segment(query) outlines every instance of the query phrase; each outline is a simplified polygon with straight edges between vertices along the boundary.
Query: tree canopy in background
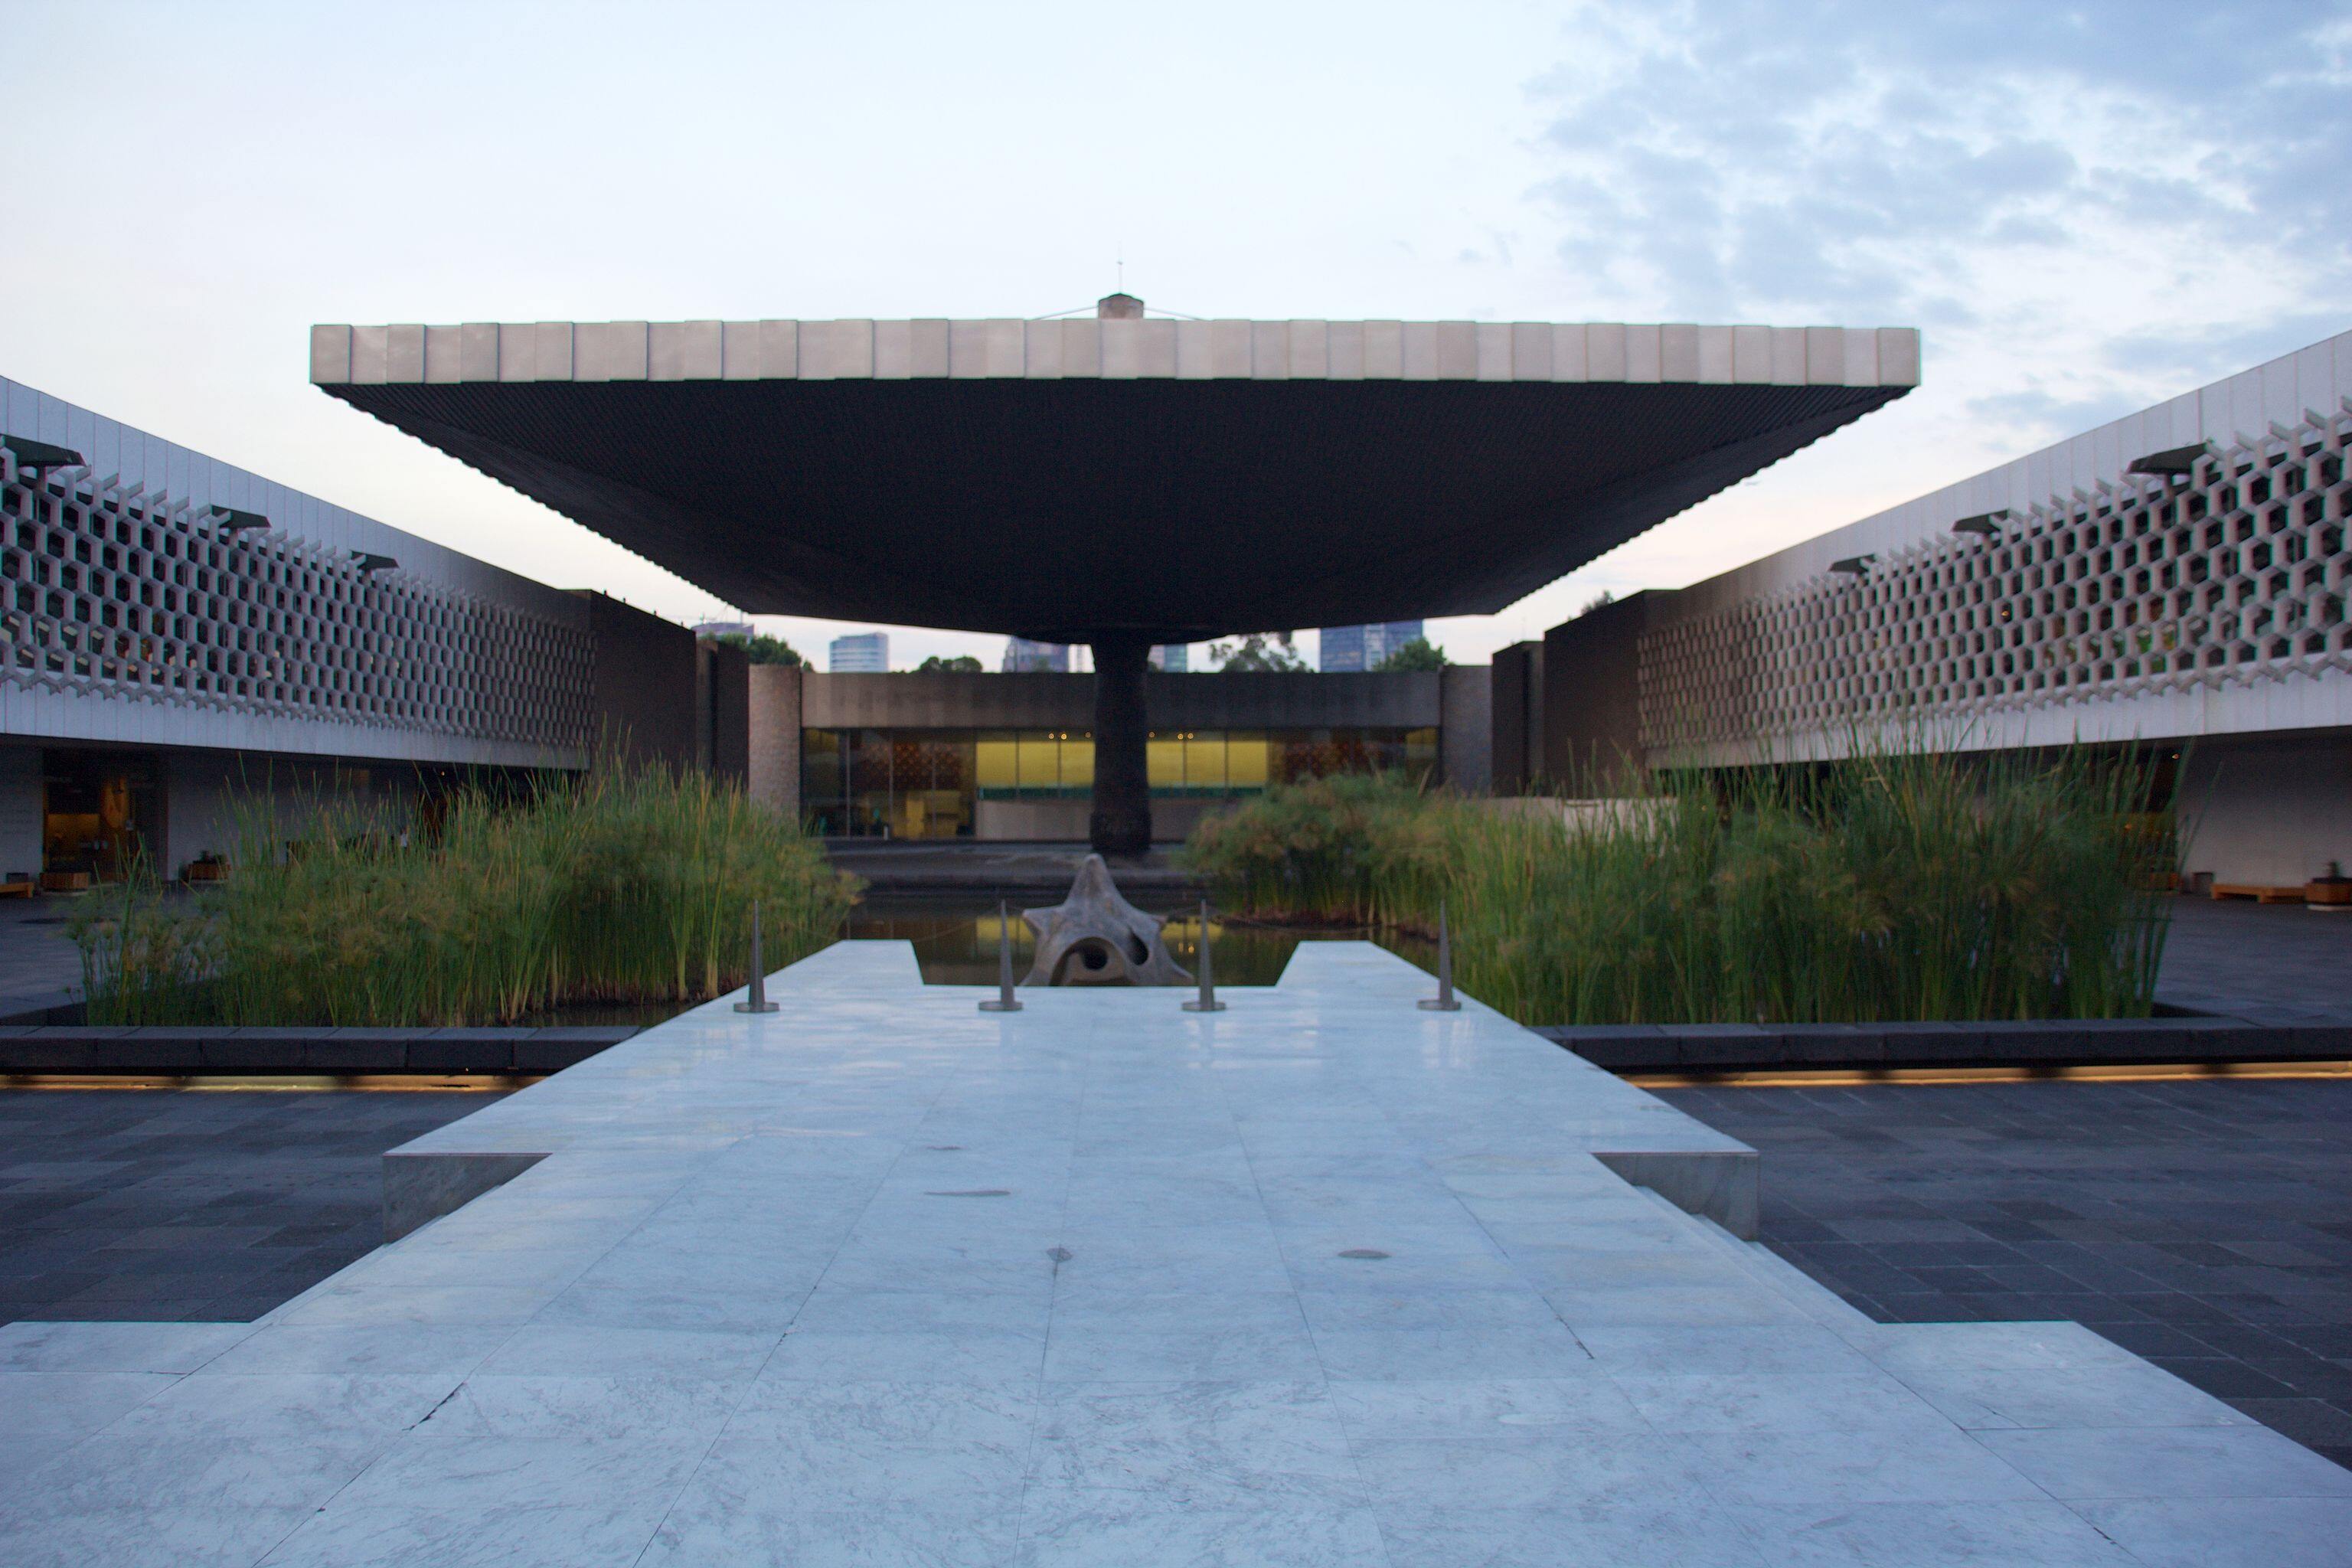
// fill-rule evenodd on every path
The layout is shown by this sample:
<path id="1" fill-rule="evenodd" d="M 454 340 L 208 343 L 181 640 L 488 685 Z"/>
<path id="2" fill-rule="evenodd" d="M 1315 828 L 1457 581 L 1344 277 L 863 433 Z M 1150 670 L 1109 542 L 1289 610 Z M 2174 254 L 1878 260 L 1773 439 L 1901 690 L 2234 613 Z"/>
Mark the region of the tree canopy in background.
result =
<path id="1" fill-rule="evenodd" d="M 1409 672 L 1443 670 L 1452 663 L 1442 650 L 1424 637 L 1416 637 L 1408 641 L 1389 654 L 1374 668 L 1380 672 Z"/>
<path id="2" fill-rule="evenodd" d="M 748 637 L 740 634 L 728 633 L 718 637 L 713 640 L 743 652 L 750 662 L 756 665 L 804 666 L 805 659 L 783 639 L 764 634 L 754 634 Z"/>
<path id="3" fill-rule="evenodd" d="M 926 658 L 917 667 L 917 672 L 946 671 L 950 672 L 982 672 L 984 668 L 980 658 L 970 655 L 947 657 L 934 655 Z"/>
<path id="4" fill-rule="evenodd" d="M 1210 652 L 1223 672 L 1310 673 L 1309 667 L 1294 651 L 1289 632 L 1251 634 L 1245 637 L 1213 644 Z"/>

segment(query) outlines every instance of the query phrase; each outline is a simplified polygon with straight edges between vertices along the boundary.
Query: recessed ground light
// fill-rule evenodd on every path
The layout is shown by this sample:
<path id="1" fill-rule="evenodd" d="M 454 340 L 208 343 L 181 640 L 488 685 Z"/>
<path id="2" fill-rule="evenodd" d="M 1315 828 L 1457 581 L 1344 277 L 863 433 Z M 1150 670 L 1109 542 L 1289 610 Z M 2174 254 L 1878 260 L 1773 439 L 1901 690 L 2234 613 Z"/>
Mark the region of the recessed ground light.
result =
<path id="1" fill-rule="evenodd" d="M 1370 1248 L 1354 1248 L 1342 1251 L 1337 1255 L 1342 1258 L 1356 1259 L 1385 1259 L 1392 1256 L 1385 1251 Z"/>
<path id="2" fill-rule="evenodd" d="M 972 1190 L 928 1192 L 926 1195 L 965 1198 L 984 1198 L 1002 1197 L 1011 1195 L 1010 1191 L 1005 1189 L 980 1189 Z"/>

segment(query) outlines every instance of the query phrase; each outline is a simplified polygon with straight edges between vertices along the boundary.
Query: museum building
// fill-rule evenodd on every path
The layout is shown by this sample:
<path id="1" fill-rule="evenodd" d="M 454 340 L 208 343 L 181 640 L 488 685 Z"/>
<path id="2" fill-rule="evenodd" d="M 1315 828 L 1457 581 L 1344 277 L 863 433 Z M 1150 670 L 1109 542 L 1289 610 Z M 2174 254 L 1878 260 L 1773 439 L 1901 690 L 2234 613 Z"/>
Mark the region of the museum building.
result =
<path id="1" fill-rule="evenodd" d="M 1348 770 L 1396 769 L 1475 793 L 1585 787 L 1606 762 L 1710 769 L 1833 755 L 1864 735 L 1936 750 L 2020 750 L 2084 743 L 2155 749 L 2178 780 L 2188 870 L 2228 886 L 2291 887 L 2352 858 L 2352 332 L 2200 388 L 1685 589 L 1632 595 L 1474 666 L 1422 673 L 1185 675 L 1135 661 L 1131 740 L 1151 840 L 1181 839 L 1200 813 L 1276 783 Z M 173 877 L 228 850 L 239 796 L 325 797 L 405 810 L 467 778 L 588 770 L 616 748 L 728 776 L 829 837 L 1072 840 L 1097 827 L 1103 689 L 1092 674 L 834 674 L 768 665 L 602 595 L 545 586 L 20 384 L 0 379 L 0 885 L 87 886 L 144 857 Z M 1916 338 L 1804 330 L 1310 323 L 1217 334 L 1206 324 L 1105 319 L 1097 323 L 937 323 L 940 359 L 922 359 L 933 323 L 711 324 L 713 335 L 655 328 L 330 329 L 314 375 L 359 402 L 371 385 L 440 397 L 384 405 L 453 452 L 488 452 L 440 413 L 539 437 L 561 456 L 488 455 L 619 534 L 618 508 L 692 566 L 716 527 L 684 502 L 569 466 L 609 401 L 692 374 L 810 384 L 774 409 L 828 431 L 856 426 L 842 380 L 930 374 L 998 378 L 1018 363 L 1068 374 L 1085 353 L 1096 379 L 1171 382 L 1131 409 L 1116 392 L 1025 406 L 1108 425 L 1185 412 L 1214 425 L 1256 414 L 1326 435 L 1357 413 L 1446 447 L 1481 386 L 1526 434 L 1598 422 L 1626 441 L 1675 410 L 1746 433 L 1730 457 L 1689 435 L 1618 465 L 1598 493 L 1552 506 L 1549 532 L 1517 523 L 1446 589 L 1465 604 L 1513 594 L 1889 397 L 1916 377 Z M 1299 624 L 1430 610 L 1384 564 L 1301 595 Z M 1135 645 L 1249 625 L 1185 570 L 1124 636 Z M 737 569 L 751 536 L 724 539 L 708 575 L 782 598 L 823 594 L 803 546 Z M 1423 510 L 1524 500 L 1481 468 L 1515 459 L 1480 448 L 1411 499 Z M 1059 620 L 1017 580 L 978 613 L 1070 640 L 1116 616 L 1112 598 Z M 1027 522 L 1033 552 L 1096 550 L 1066 497 Z M 1244 587 L 1255 536 L 1212 530 L 1192 540 Z M 505 383 L 529 390 L 536 424 L 464 396 Z M 883 607 L 887 562 L 861 558 L 843 580 Z M 1171 458 L 1161 479 L 1208 487 L 1232 476 Z M 893 419 L 953 423 L 945 407 L 889 395 Z M 1795 399 L 1746 405 L 1698 395 L 1747 384 Z M 1313 538 L 1268 550 L 1304 574 L 1318 558 Z M 1195 373 L 1221 399 L 1167 401 Z M 943 616 L 949 584 L 910 587 Z M 1361 404 L 1352 376 L 1398 384 Z M 859 492 L 852 473 L 803 498 Z M 1347 480 L 1325 453 L 1318 483 Z"/>
<path id="2" fill-rule="evenodd" d="M 121 877 L 142 857 L 167 878 L 202 873 L 233 848 L 242 799 L 409 811 L 465 780 L 587 770 L 611 747 L 743 780 L 760 798 L 831 835 L 1083 838 L 1091 772 L 1091 677 L 1051 674 L 841 674 L 748 664 L 737 649 L 596 593 L 550 588 L 14 381 L 0 379 L 0 889 L 72 891 Z M 1151 674 L 1150 785 L 1167 837 L 1179 837 L 1205 804 L 1320 772 L 1398 767 L 1482 788 L 1487 759 L 1484 667 L 1433 675 L 1304 677 Z"/>
<path id="3" fill-rule="evenodd" d="M 2300 898 L 2306 883 L 2352 860 L 2352 342 L 2347 331 L 2174 397 L 1687 587 L 1623 597 L 1497 654 L 1494 663 L 1495 786 L 1503 793 L 1594 779 L 1625 758 L 1647 768 L 1725 767 L 1835 756 L 1857 744 L 1978 753 L 2093 744 L 2146 749 L 2172 786 L 2188 878 L 2259 897 Z"/>

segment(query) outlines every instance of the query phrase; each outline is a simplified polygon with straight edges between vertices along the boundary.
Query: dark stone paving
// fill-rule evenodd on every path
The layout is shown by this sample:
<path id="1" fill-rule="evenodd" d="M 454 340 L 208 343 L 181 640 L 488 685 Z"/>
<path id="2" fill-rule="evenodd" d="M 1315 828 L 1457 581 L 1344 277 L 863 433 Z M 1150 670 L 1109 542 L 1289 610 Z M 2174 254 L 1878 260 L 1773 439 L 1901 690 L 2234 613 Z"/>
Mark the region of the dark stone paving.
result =
<path id="1" fill-rule="evenodd" d="M 2195 1011 L 2221 1014 L 2263 1024 L 2288 1025 L 2352 1020 L 2352 912 L 2318 911 L 2300 905 L 2259 905 L 2247 901 L 2182 898 L 2171 900 L 2173 917 L 2159 973 L 2158 1000 Z"/>
<path id="2" fill-rule="evenodd" d="M 1764 1241 L 1873 1317 L 1890 1321 L 2076 1320 L 2340 1464 L 2352 1465 L 2352 1081 L 2214 1081 L 2143 1084 L 2032 1083 L 1664 1090 L 1661 1097 L 1761 1152 Z"/>
<path id="3" fill-rule="evenodd" d="M 79 996 L 81 978 L 79 952 L 67 933 L 66 921 L 76 900 L 54 897 L 0 900 L 0 1016 L 35 1006 L 56 1005 Z"/>
<path id="4" fill-rule="evenodd" d="M 258 1316 L 382 1244 L 382 1152 L 489 1103 L 491 1093 L 128 1090 L 0 1092 L 0 1320 L 247 1321 Z"/>

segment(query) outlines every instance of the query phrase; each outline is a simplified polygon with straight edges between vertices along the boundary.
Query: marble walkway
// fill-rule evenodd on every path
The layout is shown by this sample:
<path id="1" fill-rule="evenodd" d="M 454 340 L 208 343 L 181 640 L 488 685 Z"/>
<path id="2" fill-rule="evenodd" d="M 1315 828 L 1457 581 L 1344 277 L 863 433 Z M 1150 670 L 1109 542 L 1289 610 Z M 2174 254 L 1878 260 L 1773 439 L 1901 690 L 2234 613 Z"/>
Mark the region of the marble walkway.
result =
<path id="1" fill-rule="evenodd" d="M 252 1324 L 17 1323 L 0 1329 L 0 1563 L 35 1564 L 2343 1564 L 2352 1538 L 2352 1475 L 2074 1324 L 1876 1324 L 1752 1244 L 1756 1165 L 1746 1148 L 1485 1011 L 1418 1012 L 1426 976 L 1367 943 L 1303 944 L 1279 987 L 1230 992 L 1225 1014 L 1185 1015 L 1171 992 L 1031 992 L 1020 1015 L 980 1015 L 971 990 L 921 986 L 905 943 L 842 943 L 777 976 L 778 1016 L 704 1007 L 395 1152 L 388 1182 L 415 1229 Z"/>

